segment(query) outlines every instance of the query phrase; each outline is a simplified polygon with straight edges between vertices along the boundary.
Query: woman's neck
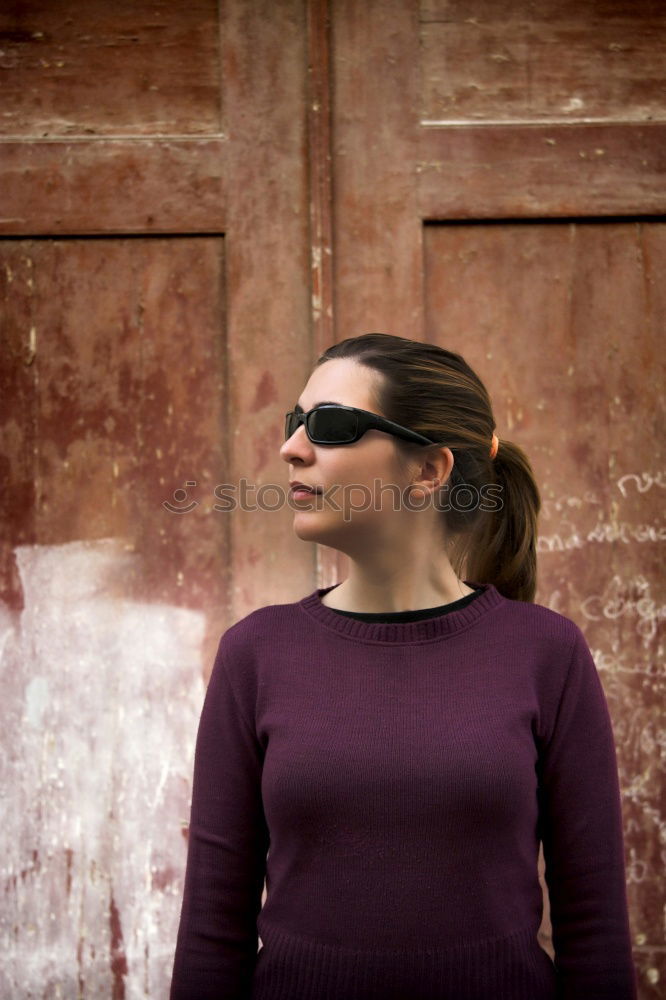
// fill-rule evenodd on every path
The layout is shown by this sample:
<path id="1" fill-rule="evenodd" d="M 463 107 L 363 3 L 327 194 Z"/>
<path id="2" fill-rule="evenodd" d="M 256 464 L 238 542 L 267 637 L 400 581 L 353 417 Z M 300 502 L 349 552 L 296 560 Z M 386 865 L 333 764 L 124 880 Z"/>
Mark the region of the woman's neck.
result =
<path id="1" fill-rule="evenodd" d="M 322 598 L 322 604 L 335 610 L 371 613 L 386 613 L 417 610 L 438 607 L 458 600 L 475 591 L 457 577 L 449 564 L 449 571 L 433 578 L 428 575 L 404 572 L 381 580 L 368 576 L 357 569 L 352 569 L 345 580 Z"/>

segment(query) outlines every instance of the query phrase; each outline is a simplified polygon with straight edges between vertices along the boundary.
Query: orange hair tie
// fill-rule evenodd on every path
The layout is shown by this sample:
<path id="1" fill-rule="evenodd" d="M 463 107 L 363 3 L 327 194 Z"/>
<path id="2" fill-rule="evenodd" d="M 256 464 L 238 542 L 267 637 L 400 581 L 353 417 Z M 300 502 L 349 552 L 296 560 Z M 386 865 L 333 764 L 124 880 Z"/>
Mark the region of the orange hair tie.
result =
<path id="1" fill-rule="evenodd" d="M 499 440 L 496 434 L 494 432 L 492 438 L 492 443 L 490 451 L 490 455 L 491 459 L 494 459 L 497 453 L 499 445 Z"/>

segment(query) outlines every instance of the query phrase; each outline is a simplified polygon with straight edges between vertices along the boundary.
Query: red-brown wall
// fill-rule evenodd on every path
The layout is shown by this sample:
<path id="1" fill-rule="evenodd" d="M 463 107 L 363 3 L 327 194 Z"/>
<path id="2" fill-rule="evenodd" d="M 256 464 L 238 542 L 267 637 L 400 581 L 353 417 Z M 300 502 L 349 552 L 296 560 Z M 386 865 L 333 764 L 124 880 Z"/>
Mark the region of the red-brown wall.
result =
<path id="1" fill-rule="evenodd" d="M 6 798 L 3 925 L 8 945 L 0 973 L 0 996 L 166 996 L 181 900 L 194 737 L 203 694 L 221 632 L 256 606 L 297 599 L 345 573 L 344 558 L 296 539 L 284 498 L 288 471 L 279 457 L 284 413 L 295 402 L 318 354 L 333 340 L 376 329 L 434 341 L 464 354 L 485 381 L 493 399 L 500 435 L 526 448 L 544 497 L 537 600 L 577 620 L 590 641 L 613 715 L 623 791 L 629 898 L 641 1000 L 658 996 L 666 975 L 661 920 L 663 899 L 662 718 L 663 364 L 665 232 L 664 8 L 651 0 L 566 3 L 310 0 L 217 3 L 212 0 L 52 4 L 27 0 L 0 11 L 0 283 L 3 343 L 0 371 L 2 534 L 0 538 L 0 647 L 4 726 L 0 774 Z M 541 943 L 550 950 L 547 896 Z"/>

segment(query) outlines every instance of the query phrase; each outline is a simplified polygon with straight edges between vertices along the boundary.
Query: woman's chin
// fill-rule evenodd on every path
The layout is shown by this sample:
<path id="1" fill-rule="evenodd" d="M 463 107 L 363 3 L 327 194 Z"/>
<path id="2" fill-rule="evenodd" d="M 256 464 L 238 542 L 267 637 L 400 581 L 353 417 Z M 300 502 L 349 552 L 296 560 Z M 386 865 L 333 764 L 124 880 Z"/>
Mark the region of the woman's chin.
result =
<path id="1" fill-rule="evenodd" d="M 310 519 L 302 515 L 298 515 L 294 518 L 293 525 L 293 529 L 296 536 L 303 540 L 310 541 L 320 541 L 325 534 L 320 526 L 314 523 L 314 516 Z"/>
<path id="2" fill-rule="evenodd" d="M 323 544 L 328 544 L 327 539 L 335 529 L 331 526 L 327 526 L 320 512 L 303 510 L 295 513 L 293 520 L 293 528 L 294 532 L 300 539 L 308 541 L 320 542 Z"/>

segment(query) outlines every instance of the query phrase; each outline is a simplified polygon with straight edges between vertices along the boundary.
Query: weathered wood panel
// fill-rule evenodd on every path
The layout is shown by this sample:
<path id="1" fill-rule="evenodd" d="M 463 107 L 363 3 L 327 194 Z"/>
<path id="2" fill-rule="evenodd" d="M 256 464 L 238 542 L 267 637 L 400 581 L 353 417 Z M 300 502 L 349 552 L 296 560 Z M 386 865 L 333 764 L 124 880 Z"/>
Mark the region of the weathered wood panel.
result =
<path id="1" fill-rule="evenodd" d="M 584 121 L 635 121 L 666 120 L 663 96 L 666 86 L 666 8 L 657 0 L 542 0 L 538 3 L 522 0 L 499 3 L 493 0 L 421 0 L 422 91 L 421 119 L 440 122 L 489 121 L 493 122 Z"/>
<path id="2" fill-rule="evenodd" d="M 419 210 L 423 219 L 542 217 L 548 216 L 666 214 L 666 125 L 649 123 L 640 125 L 469 126 L 421 129 L 419 137 L 418 164 Z"/>
<path id="3" fill-rule="evenodd" d="M 201 611 L 131 598 L 123 586 L 123 577 L 140 568 L 118 539 L 110 538 L 51 545 L 17 545 L 16 558 L 25 603 L 21 613 L 8 613 L 0 603 L 0 664 L 3 680 L 3 739 L 0 748 L 0 781 L 6 797 L 2 826 L 2 878 L 0 996 L 14 1000 L 73 998 L 167 997 L 181 898 L 181 871 L 196 727 L 204 692 L 199 662 L 206 621 Z"/>
<path id="4" fill-rule="evenodd" d="M 0 243 L 5 323 L 4 381 L 1 416 L 6 477 L 2 597 L 11 607 L 20 608 L 22 598 L 11 555 L 13 544 L 43 544 L 121 536 L 142 556 L 141 578 L 123 581 L 131 595 L 214 610 L 224 605 L 228 520 L 212 511 L 214 488 L 225 469 L 224 407 L 225 395 L 224 341 L 220 326 L 223 315 L 223 240 L 214 238 L 160 239 L 25 240 Z M 187 492 L 198 504 L 197 512 L 178 517 L 162 505 L 164 500 L 179 508 L 172 495 L 188 481 L 197 481 Z M 27 511 L 18 501 L 32 496 Z"/>
<path id="5" fill-rule="evenodd" d="M 599 669 L 613 719 L 623 797 L 628 890 L 641 997 L 659 996 L 655 988 L 666 977 L 660 919 L 664 888 L 663 841 L 666 831 L 662 805 L 664 728 L 662 707 L 666 689 L 662 652 L 664 615 L 663 570 L 665 458 L 662 429 L 665 420 L 663 331 L 666 325 L 666 299 L 661 278 L 666 267 L 666 223 L 434 225 L 425 228 L 427 338 L 462 353 L 483 378 L 494 402 L 498 436 L 520 443 L 532 461 L 544 500 L 539 533 L 539 586 L 536 600 L 574 619 L 584 630 Z"/>
<path id="6" fill-rule="evenodd" d="M 158 233 L 223 233 L 226 221 L 227 143 L 222 139 L 190 140 L 145 140 L 53 141 L 0 141 L 0 235 L 59 235 Z"/>
<path id="7" fill-rule="evenodd" d="M 88 0 L 84 3 L 55 3 L 44 0 L 23 0 L 0 7 L 0 90 L 3 95 L 3 113 L 0 117 L 0 135 L 31 137 L 181 135 L 197 135 L 221 132 L 221 101 L 217 1 L 213 0 L 191 0 L 185 5 L 164 0 L 116 0 L 112 5 L 102 0 Z"/>
<path id="8" fill-rule="evenodd" d="M 0 759 L 0 778 L 13 803 L 2 821 L 3 888 L 2 931 L 6 941 L 0 977 L 0 995 L 16 997 L 167 995 L 179 913 L 193 745 L 203 690 L 202 663 L 211 664 L 220 633 L 228 624 L 229 514 L 215 511 L 214 489 L 226 474 L 223 266 L 223 239 L 149 239 L 21 240 L 0 243 L 5 342 L 0 416 L 3 462 L 0 647 L 6 739 Z"/>

